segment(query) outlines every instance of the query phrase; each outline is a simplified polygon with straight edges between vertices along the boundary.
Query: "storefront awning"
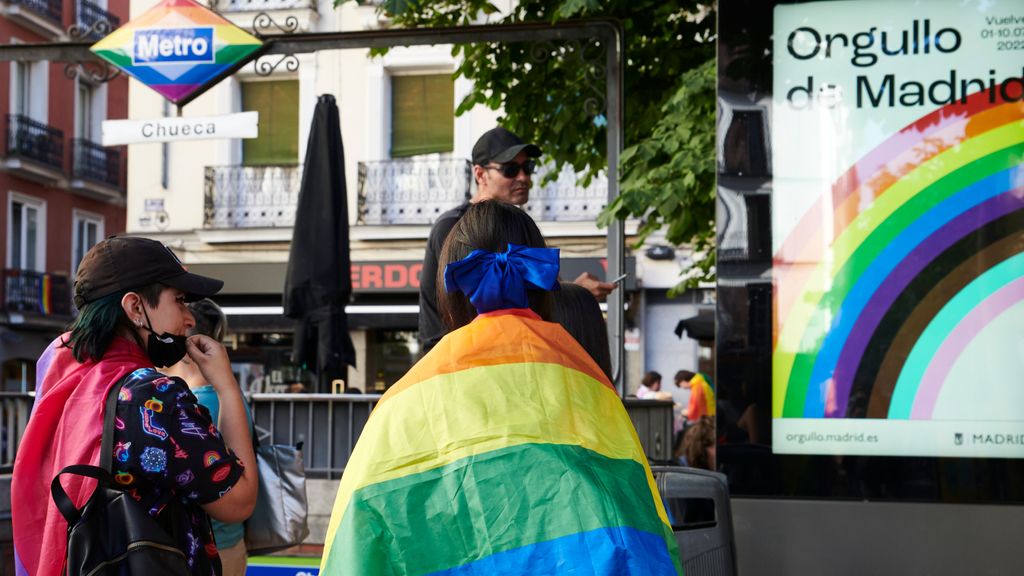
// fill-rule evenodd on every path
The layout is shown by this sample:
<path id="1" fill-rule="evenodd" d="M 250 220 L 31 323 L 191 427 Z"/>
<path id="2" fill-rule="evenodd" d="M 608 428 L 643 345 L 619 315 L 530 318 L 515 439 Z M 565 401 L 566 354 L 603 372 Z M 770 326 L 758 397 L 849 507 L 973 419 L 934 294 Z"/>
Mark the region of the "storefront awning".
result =
<path id="1" fill-rule="evenodd" d="M 715 319 L 713 310 L 700 310 L 696 316 L 690 317 L 679 321 L 674 331 L 678 338 L 683 338 L 684 331 L 690 339 L 697 340 L 714 340 L 715 336 Z"/>

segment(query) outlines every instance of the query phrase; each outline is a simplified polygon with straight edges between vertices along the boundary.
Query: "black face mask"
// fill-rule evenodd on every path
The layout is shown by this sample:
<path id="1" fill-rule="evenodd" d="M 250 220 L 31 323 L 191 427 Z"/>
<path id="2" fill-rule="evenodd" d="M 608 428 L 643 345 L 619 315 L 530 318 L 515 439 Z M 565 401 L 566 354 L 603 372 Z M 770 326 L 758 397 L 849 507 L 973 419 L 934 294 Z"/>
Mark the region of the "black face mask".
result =
<path id="1" fill-rule="evenodd" d="M 153 329 L 144 307 L 143 309 L 147 323 L 147 327 L 150 332 L 147 341 L 147 354 L 152 363 L 158 368 L 169 367 L 179 362 L 186 354 L 186 337 L 174 335 L 166 332 L 158 336 Z"/>

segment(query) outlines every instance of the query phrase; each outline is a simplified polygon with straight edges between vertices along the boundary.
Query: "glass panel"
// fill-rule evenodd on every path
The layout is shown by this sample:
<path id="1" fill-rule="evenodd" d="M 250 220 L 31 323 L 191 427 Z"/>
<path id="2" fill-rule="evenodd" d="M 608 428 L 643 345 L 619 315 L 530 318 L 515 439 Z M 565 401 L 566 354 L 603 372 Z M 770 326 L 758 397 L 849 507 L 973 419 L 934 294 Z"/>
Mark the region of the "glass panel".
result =
<path id="1" fill-rule="evenodd" d="M 392 77 L 392 125 L 391 156 L 396 158 L 430 153 L 449 152 L 453 149 L 454 135 L 454 82 L 449 74 Z"/>
<path id="2" fill-rule="evenodd" d="M 1024 503 L 1024 436 L 1024 388 L 1020 388 L 1021 302 L 1024 222 L 1018 177 L 1023 140 L 1019 55 L 998 45 L 997 27 L 955 1 L 885 3 L 883 16 L 868 3 L 725 0 L 719 3 L 718 103 L 719 107 L 717 378 L 719 436 L 729 440 L 717 448 L 719 470 L 728 474 L 732 496 L 1010 503 Z M 997 13 L 1013 3 L 996 0 L 985 9 Z M 919 41 L 922 23 L 930 22 L 936 32 Z M 955 22 L 957 27 L 938 28 L 936 22 Z"/>
<path id="3" fill-rule="evenodd" d="M 259 138 L 243 140 L 243 165 L 252 165 L 296 164 L 298 160 L 298 128 L 299 90 L 298 81 L 292 80 L 282 81 L 248 82 L 241 85 L 243 111 L 259 111 Z"/>
<path id="4" fill-rule="evenodd" d="M 22 220 L 24 205 L 19 202 L 12 202 L 11 205 L 11 260 L 10 264 L 11 268 L 16 269 L 22 268 L 23 258 L 22 254 L 24 229 Z"/>
<path id="5" fill-rule="evenodd" d="M 12 106 L 13 113 L 27 116 L 29 112 L 30 86 L 30 63 L 20 61 L 16 63 L 15 69 L 16 79 L 15 101 Z"/>
<path id="6" fill-rule="evenodd" d="M 91 128 L 92 90 L 88 85 L 80 83 L 78 89 L 79 98 L 78 99 L 78 109 L 76 117 L 77 121 L 76 132 L 80 138 L 92 139 Z"/>
<path id="7" fill-rule="evenodd" d="M 26 205 L 25 210 L 25 269 L 41 271 L 38 267 L 39 262 L 37 257 L 38 241 L 38 209 Z"/>

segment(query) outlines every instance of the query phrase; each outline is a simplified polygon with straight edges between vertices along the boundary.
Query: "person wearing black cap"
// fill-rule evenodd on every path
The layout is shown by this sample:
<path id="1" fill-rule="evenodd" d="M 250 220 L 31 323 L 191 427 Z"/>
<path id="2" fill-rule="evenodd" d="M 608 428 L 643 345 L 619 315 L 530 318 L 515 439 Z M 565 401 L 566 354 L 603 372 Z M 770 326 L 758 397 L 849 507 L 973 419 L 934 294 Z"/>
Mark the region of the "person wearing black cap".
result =
<path id="1" fill-rule="evenodd" d="M 227 522 L 241 522 L 251 514 L 257 494 L 257 468 L 241 393 L 222 344 L 205 335 L 184 336 L 196 323 L 185 303 L 216 294 L 224 283 L 188 272 L 171 250 L 157 241 L 136 237 L 110 237 L 96 244 L 82 260 L 74 284 L 74 301 L 80 311 L 70 329 L 49 347 L 36 366 L 42 376 L 33 408 L 14 467 L 12 511 L 17 561 L 25 574 L 54 575 L 61 573 L 67 538 L 67 524 L 50 500 L 49 483 L 64 466 L 82 464 L 110 466 L 116 483 L 165 525 L 171 525 L 193 574 L 221 574 L 221 567 L 206 515 Z M 198 405 L 185 382 L 157 371 L 181 360 L 187 354 L 217 391 L 221 409 L 219 423 L 212 422 L 208 412 Z M 113 446 L 108 447 L 111 460 L 101 464 L 101 439 L 107 393 L 119 382 Z M 72 501 L 81 506 L 92 490 L 77 476 L 64 476 L 63 484 Z"/>
<path id="2" fill-rule="evenodd" d="M 528 203 L 532 181 L 531 177 L 536 169 L 535 159 L 541 156 L 541 150 L 537 145 L 525 142 L 517 135 L 502 127 L 496 127 L 486 132 L 477 140 L 472 150 L 473 177 L 477 187 L 476 195 L 461 205 L 442 214 L 434 224 L 429 235 L 420 281 L 419 306 L 419 339 L 424 352 L 432 348 L 448 331 L 439 314 L 437 288 L 438 258 L 442 246 L 450 231 L 466 212 L 470 204 L 486 200 L 496 200 L 518 206 Z M 602 282 L 589 273 L 585 272 L 573 282 L 589 290 L 597 298 L 603 298 L 615 288 L 614 284 Z"/>

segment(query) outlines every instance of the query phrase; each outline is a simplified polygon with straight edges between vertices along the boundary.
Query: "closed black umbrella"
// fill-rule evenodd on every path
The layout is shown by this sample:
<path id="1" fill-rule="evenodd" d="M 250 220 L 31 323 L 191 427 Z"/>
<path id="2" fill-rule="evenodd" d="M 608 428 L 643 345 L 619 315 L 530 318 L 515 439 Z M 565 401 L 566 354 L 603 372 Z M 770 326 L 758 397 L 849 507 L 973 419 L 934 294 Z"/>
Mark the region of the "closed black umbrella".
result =
<path id="1" fill-rule="evenodd" d="M 355 353 L 348 329 L 345 307 L 351 295 L 348 216 L 344 156 L 340 130 L 339 112 L 333 96 L 324 94 L 318 99 L 309 136 L 283 295 L 284 315 L 297 320 L 292 361 L 317 372 L 320 391 L 327 389 L 332 379 L 347 377 L 346 364 L 355 366 Z"/>

